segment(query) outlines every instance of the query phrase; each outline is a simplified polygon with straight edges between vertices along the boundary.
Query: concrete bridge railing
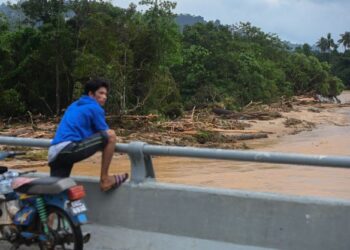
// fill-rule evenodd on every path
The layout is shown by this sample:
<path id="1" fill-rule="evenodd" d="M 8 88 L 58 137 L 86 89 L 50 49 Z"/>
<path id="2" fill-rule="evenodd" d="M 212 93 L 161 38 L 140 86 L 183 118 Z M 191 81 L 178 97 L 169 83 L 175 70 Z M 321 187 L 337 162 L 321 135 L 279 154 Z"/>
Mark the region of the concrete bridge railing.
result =
<path id="1" fill-rule="evenodd" d="M 170 249 L 277 249 L 350 249 L 350 201 L 330 199 L 323 199 L 239 191 L 165 184 L 156 182 L 150 155 L 165 155 L 263 162 L 329 166 L 350 168 L 350 157 L 314 156 L 246 151 L 221 150 L 154 146 L 139 142 L 128 144 L 118 144 L 115 150 L 128 153 L 131 161 L 131 181 L 114 192 L 108 193 L 99 192 L 98 179 L 82 177 L 76 179 L 86 187 L 88 195 L 86 199 L 89 209 L 89 216 L 92 222 L 93 239 L 102 239 L 90 242 L 87 249 L 152 249 L 157 250 Z M 17 138 L 0 137 L 0 144 L 40 147 L 47 147 L 50 140 L 37 140 Z"/>
<path id="2" fill-rule="evenodd" d="M 113 193 L 105 195 L 98 190 L 97 180 L 79 179 L 86 187 L 88 195 L 87 200 L 90 211 L 89 216 L 94 223 L 112 228 L 119 227 L 159 234 L 176 236 L 167 240 L 169 245 L 165 247 L 163 241 L 155 239 L 156 243 L 149 241 L 149 236 L 141 237 L 142 239 L 138 246 L 130 249 L 146 249 L 147 243 L 152 244 L 162 242 L 160 246 L 148 249 L 218 249 L 222 250 L 231 249 L 280 249 L 287 249 L 328 250 L 333 249 L 346 250 L 350 249 L 350 201 L 332 200 L 287 196 L 230 190 L 223 190 L 157 183 L 150 181 L 137 184 L 130 183 Z M 184 242 L 184 237 L 191 238 L 191 243 Z M 131 235 L 129 239 L 132 243 L 136 239 Z M 130 245 L 126 244 L 125 249 L 129 249 Z M 211 248 L 204 248 L 210 244 Z M 204 244 L 200 239 L 205 240 Z"/>

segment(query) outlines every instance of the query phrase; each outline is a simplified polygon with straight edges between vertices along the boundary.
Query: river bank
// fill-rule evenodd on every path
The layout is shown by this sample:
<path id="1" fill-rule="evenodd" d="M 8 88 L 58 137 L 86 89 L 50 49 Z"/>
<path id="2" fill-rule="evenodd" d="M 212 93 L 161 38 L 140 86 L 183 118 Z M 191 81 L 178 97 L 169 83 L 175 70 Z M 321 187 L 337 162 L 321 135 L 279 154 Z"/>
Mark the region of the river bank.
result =
<path id="1" fill-rule="evenodd" d="M 271 192 L 289 194 L 350 199 L 350 170 L 344 169 L 311 167 L 235 162 L 183 158 L 157 157 L 153 160 L 158 181 L 201 186 L 240 189 L 265 192 Z M 275 151 L 311 154 L 344 155 L 350 155 L 350 142 L 348 138 L 350 134 L 350 107 L 342 107 L 332 104 L 307 103 L 296 106 L 292 111 L 282 112 L 282 117 L 271 120 L 251 120 L 243 122 L 250 124 L 249 130 L 268 132 L 268 138 L 239 142 L 247 148 L 262 151 Z M 96 155 L 76 165 L 73 171 L 73 175 L 99 176 L 100 154 Z M 126 155 L 115 154 L 111 166 L 111 172 L 130 172 L 130 164 Z M 18 161 L 6 162 L 7 166 L 18 167 L 25 165 L 30 168 L 34 167 L 40 171 L 47 172 L 48 168 L 45 161 L 36 161 L 26 162 Z M 340 98 L 345 102 L 350 101 L 350 91 L 343 93 Z M 286 121 L 294 121 L 301 121 L 287 126 Z"/>

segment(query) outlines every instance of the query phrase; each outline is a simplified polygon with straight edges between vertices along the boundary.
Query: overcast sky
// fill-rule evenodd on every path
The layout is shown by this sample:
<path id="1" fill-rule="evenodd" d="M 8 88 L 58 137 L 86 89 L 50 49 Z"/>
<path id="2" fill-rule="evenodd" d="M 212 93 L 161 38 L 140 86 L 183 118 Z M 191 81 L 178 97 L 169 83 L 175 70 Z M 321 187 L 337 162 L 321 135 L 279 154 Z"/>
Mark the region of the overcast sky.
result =
<path id="1" fill-rule="evenodd" d="M 350 31 L 350 0 L 177 0 L 177 4 L 176 13 L 183 13 L 202 16 L 207 20 L 214 20 L 218 19 L 224 24 L 234 24 L 241 21 L 245 22 L 249 21 L 254 25 L 260 27 L 264 32 L 275 33 L 283 40 L 287 40 L 294 43 L 308 43 L 312 45 L 322 36 L 326 36 L 327 32 L 331 32 L 336 41 L 339 40 L 339 34 Z M 122 7 L 127 7 L 131 2 L 138 3 L 140 0 L 110 0 L 116 5 Z M 6 0 L 0 0 L 0 2 L 6 2 Z"/>
<path id="2" fill-rule="evenodd" d="M 254 25 L 260 27 L 263 31 L 277 34 L 281 39 L 296 43 L 304 43 L 315 44 L 318 39 L 322 36 L 326 36 L 327 32 L 331 32 L 336 41 L 340 39 L 338 35 L 350 30 L 350 0 L 176 0 L 177 4 L 176 13 L 185 13 L 202 16 L 207 20 L 214 20 L 218 19 L 224 24 L 233 24 L 241 21 L 245 22 L 249 21 Z M 127 7 L 130 2 L 138 3 L 140 1 L 124 0 L 114 0 L 112 1 L 116 6 Z"/>

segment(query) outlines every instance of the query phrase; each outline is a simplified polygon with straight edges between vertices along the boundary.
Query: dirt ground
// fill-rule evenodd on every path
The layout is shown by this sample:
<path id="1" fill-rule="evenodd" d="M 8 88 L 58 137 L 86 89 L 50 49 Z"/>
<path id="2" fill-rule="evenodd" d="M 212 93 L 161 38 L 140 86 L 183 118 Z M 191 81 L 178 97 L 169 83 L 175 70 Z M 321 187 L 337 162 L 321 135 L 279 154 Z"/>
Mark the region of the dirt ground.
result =
<path id="1" fill-rule="evenodd" d="M 300 98 L 290 110 L 283 111 L 277 108 L 282 117 L 271 119 L 223 119 L 210 113 L 205 119 L 196 118 L 196 112 L 188 114 L 185 122 L 177 121 L 156 126 L 164 128 L 158 133 L 154 131 L 144 132 L 132 132 L 120 137 L 120 142 L 127 142 L 133 140 L 143 140 L 155 144 L 170 145 L 212 147 L 239 149 L 250 149 L 262 151 L 276 151 L 315 154 L 340 155 L 350 155 L 349 149 L 350 145 L 348 138 L 350 134 L 350 106 L 342 105 L 319 103 L 307 98 Z M 346 169 L 264 164 L 240 162 L 164 157 L 153 158 L 157 180 L 163 182 L 177 183 L 200 186 L 238 189 L 289 194 L 350 199 L 350 170 Z M 3 162 L 4 165 L 16 168 L 33 168 L 43 172 L 47 172 L 46 151 L 42 150 L 29 152 L 31 160 L 27 159 Z M 74 166 L 73 175 L 92 176 L 99 176 L 100 154 L 96 155 Z M 198 125 L 202 129 L 204 125 L 209 126 L 211 131 L 220 130 L 220 138 L 225 138 L 223 142 L 219 140 L 213 142 L 209 140 L 203 144 L 196 140 L 182 140 L 198 132 Z M 116 153 L 111 164 L 111 173 L 130 172 L 130 163 L 127 156 Z M 50 122 L 43 125 L 46 129 L 36 130 L 36 137 L 52 137 L 56 122 Z M 237 138 L 236 134 L 243 135 L 261 133 L 267 134 L 267 138 L 247 140 L 227 140 L 227 138 Z M 26 127 L 14 125 L 10 128 L 0 130 L 0 134 L 7 135 L 11 133 L 20 131 L 26 138 Z M 340 98 L 345 102 L 350 101 L 350 91 L 343 93 Z M 275 111 L 276 108 L 269 106 L 263 110 Z M 121 136 L 126 130 L 117 128 Z M 208 125 L 207 120 L 216 120 Z"/>

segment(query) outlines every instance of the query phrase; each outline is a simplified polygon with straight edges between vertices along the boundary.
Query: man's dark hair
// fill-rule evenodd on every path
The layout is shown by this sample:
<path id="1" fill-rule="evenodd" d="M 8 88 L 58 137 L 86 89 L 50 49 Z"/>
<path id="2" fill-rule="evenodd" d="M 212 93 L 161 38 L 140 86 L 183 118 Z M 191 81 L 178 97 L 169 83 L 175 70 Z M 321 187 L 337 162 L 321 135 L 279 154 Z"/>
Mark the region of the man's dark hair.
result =
<path id="1" fill-rule="evenodd" d="M 104 87 L 108 90 L 109 89 L 109 85 L 107 81 L 103 79 L 97 78 L 99 79 L 93 79 L 88 81 L 85 85 L 84 90 L 84 94 L 87 95 L 88 95 L 90 91 L 94 93 L 99 89 L 99 88 Z"/>

